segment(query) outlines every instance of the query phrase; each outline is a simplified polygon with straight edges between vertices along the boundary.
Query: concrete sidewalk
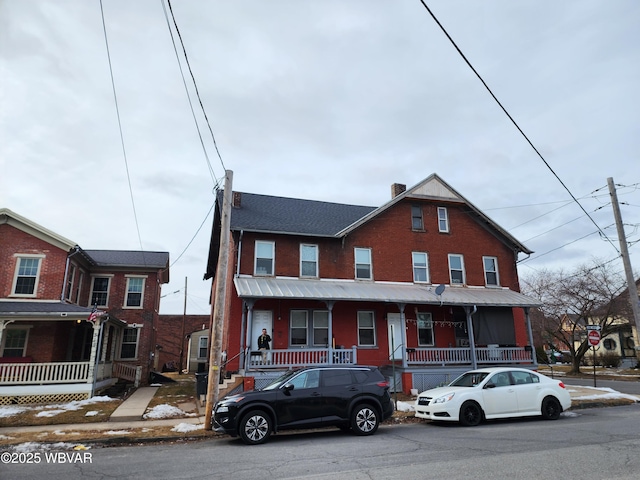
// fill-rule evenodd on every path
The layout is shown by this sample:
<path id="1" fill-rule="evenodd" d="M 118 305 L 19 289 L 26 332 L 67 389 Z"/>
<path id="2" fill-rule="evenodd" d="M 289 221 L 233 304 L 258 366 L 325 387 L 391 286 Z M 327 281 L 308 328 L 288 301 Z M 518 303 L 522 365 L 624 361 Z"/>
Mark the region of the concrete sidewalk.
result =
<path id="1" fill-rule="evenodd" d="M 144 414 L 150 402 L 153 398 L 159 387 L 140 387 L 117 408 L 111 415 L 109 421 L 112 422 L 126 422 L 141 421 Z"/>

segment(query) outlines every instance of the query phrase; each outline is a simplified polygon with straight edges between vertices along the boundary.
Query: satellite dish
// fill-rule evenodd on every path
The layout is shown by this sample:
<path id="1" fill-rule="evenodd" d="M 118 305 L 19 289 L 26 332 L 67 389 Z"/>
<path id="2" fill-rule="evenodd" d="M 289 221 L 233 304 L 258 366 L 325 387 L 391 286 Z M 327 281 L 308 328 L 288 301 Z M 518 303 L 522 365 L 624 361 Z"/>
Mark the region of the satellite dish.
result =
<path id="1" fill-rule="evenodd" d="M 445 285 L 444 284 L 440 284 L 435 290 L 435 294 L 439 296 L 443 293 L 445 289 Z"/>

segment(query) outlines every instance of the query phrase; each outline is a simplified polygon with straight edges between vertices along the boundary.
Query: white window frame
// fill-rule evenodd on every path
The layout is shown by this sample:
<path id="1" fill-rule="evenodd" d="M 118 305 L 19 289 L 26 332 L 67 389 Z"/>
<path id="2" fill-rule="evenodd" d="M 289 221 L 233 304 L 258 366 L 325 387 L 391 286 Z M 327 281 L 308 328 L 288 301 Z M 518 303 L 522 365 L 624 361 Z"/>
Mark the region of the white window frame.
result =
<path id="1" fill-rule="evenodd" d="M 22 351 L 21 355 L 11 355 L 11 357 L 24 357 L 26 352 L 29 339 L 29 332 L 32 327 L 31 325 L 21 325 L 19 326 L 9 326 L 5 329 L 2 337 L 2 341 L 0 347 L 0 357 L 6 356 L 5 355 L 6 342 L 8 337 L 7 332 L 12 331 L 22 330 L 26 331 L 25 335 L 25 339 L 24 343 L 22 347 Z M 15 348 L 14 346 L 10 348 Z"/>
<path id="2" fill-rule="evenodd" d="M 417 312 L 416 325 L 416 332 L 418 344 L 420 346 L 435 346 L 435 334 L 433 322 L 432 317 L 432 313 L 428 312 Z M 422 329 L 427 329 L 431 331 L 431 343 L 421 343 L 420 337 L 421 323 L 429 325 L 426 327 L 422 327 Z"/>
<path id="3" fill-rule="evenodd" d="M 312 244 L 300 244 L 300 277 L 311 278 L 318 278 L 319 274 L 319 250 L 318 245 Z M 312 275 L 306 274 L 304 272 L 303 264 L 311 264 L 312 262 L 314 265 L 314 272 Z M 312 260 L 306 260 L 302 252 L 306 250 L 308 252 L 313 251 L 314 259 Z"/>
<path id="4" fill-rule="evenodd" d="M 254 276 L 275 276 L 275 242 L 269 241 L 255 240 L 254 265 Z M 269 257 L 258 257 L 258 251 L 260 245 L 270 246 L 271 250 L 271 258 L 270 256 L 271 263 L 270 268 L 272 272 L 258 272 L 258 259 L 269 259 Z"/>
<path id="5" fill-rule="evenodd" d="M 498 261 L 497 257 L 489 256 L 483 256 L 483 266 L 485 281 L 485 286 L 500 286 L 500 281 L 498 269 Z M 494 270 L 488 270 L 486 262 L 488 260 L 493 261 Z M 495 276 L 495 283 L 489 283 L 488 273 L 493 273 Z"/>
<path id="6" fill-rule="evenodd" d="M 450 281 L 450 285 L 466 285 L 466 276 L 464 264 L 464 256 L 460 254 L 448 254 L 449 267 Z M 460 259 L 460 265 L 461 265 L 460 269 L 456 268 L 455 271 L 461 271 L 462 275 L 462 282 L 454 282 L 453 276 L 452 259 L 455 257 Z"/>
<path id="7" fill-rule="evenodd" d="M 329 340 L 328 336 L 329 330 L 329 314 L 328 310 L 312 310 L 312 334 L 311 343 L 315 346 L 329 346 Z M 327 335 L 327 341 L 325 342 L 316 343 L 316 331 L 323 331 L 326 330 Z M 326 326 L 319 325 L 320 323 L 324 323 L 326 319 Z"/>
<path id="8" fill-rule="evenodd" d="M 141 327 L 129 325 L 123 329 L 121 336 L 120 346 L 119 353 L 119 360 L 134 360 L 138 359 L 140 339 Z M 132 357 L 122 357 L 123 349 L 125 344 L 129 345 L 135 342 L 125 342 L 125 336 L 126 330 L 136 330 L 135 351 L 135 355 Z"/>
<path id="9" fill-rule="evenodd" d="M 447 207 L 437 207 L 438 221 L 438 226 L 439 232 L 443 233 L 447 233 L 450 231 Z"/>
<path id="10" fill-rule="evenodd" d="M 143 309 L 147 275 L 125 275 L 126 280 L 126 286 L 124 300 L 123 309 Z M 130 284 L 131 279 L 142 279 L 142 292 L 134 292 L 130 291 Z M 133 293 L 140 293 L 140 305 L 128 305 L 129 295 Z"/>
<path id="11" fill-rule="evenodd" d="M 354 250 L 354 273 L 355 279 L 360 280 L 372 280 L 373 276 L 372 257 L 371 248 L 355 247 Z M 359 265 L 362 266 L 368 266 L 368 277 L 359 277 L 358 274 Z M 359 257 L 359 253 L 367 255 L 368 259 L 367 263 L 362 262 L 358 263 Z M 362 260 L 362 258 L 359 259 Z"/>
<path id="12" fill-rule="evenodd" d="M 94 288 L 96 278 L 105 278 L 108 280 L 107 287 L 106 296 L 106 300 L 104 304 L 97 304 L 97 306 L 108 307 L 109 303 L 110 291 L 113 275 L 103 275 L 97 274 L 91 276 L 91 288 L 90 292 L 89 299 L 91 306 L 93 306 L 95 302 L 93 302 Z"/>
<path id="13" fill-rule="evenodd" d="M 33 298 L 37 297 L 39 282 L 43 261 L 47 257 L 42 254 L 14 254 L 16 262 L 12 287 L 10 297 Z M 29 278 L 35 277 L 33 291 L 32 293 L 16 293 L 18 278 L 22 277 Z M 38 260 L 37 270 L 35 276 L 27 275 L 19 275 L 22 259 L 27 260 Z"/>
<path id="14" fill-rule="evenodd" d="M 300 309 L 292 309 L 290 312 L 289 337 L 289 345 L 292 347 L 303 347 L 308 345 L 309 341 L 309 314 L 308 310 Z M 304 328 L 305 332 L 305 342 L 293 344 L 292 341 L 293 337 L 292 332 L 293 328 L 300 329 Z M 304 320 L 305 324 L 304 327 L 300 326 L 293 326 L 293 318 L 294 314 L 304 314 Z"/>
<path id="15" fill-rule="evenodd" d="M 76 285 L 75 296 L 75 303 L 78 304 L 80 303 L 80 298 L 82 291 L 82 287 L 84 282 L 85 272 L 81 269 L 79 269 L 79 276 L 78 281 Z"/>
<path id="16" fill-rule="evenodd" d="M 430 283 L 429 266 L 429 260 L 428 253 L 424 252 L 412 252 L 412 261 L 413 281 L 416 283 Z M 423 280 L 417 280 L 416 270 L 424 270 L 425 276 L 426 278 Z M 424 256 L 424 266 L 421 265 L 417 265 L 416 260 L 417 255 Z"/>
<path id="17" fill-rule="evenodd" d="M 208 343 L 209 337 L 205 335 L 199 337 L 198 342 L 197 359 L 206 359 L 209 357 L 208 352 Z M 202 357 L 201 353 L 204 348 L 205 355 L 203 356 Z"/>
<path id="18" fill-rule="evenodd" d="M 358 342 L 358 346 L 369 347 L 373 347 L 377 345 L 375 317 L 374 311 L 358 311 L 357 314 Z M 371 330 L 373 334 L 373 343 L 370 344 L 361 342 L 361 331 L 365 331 Z M 364 320 L 371 321 L 371 325 L 362 325 Z"/>
<path id="19" fill-rule="evenodd" d="M 74 291 L 74 288 L 73 288 L 77 271 L 79 271 L 75 264 L 71 263 L 69 266 L 69 270 L 67 273 L 68 277 L 67 280 L 67 284 L 65 290 L 65 299 L 71 302 Z"/>

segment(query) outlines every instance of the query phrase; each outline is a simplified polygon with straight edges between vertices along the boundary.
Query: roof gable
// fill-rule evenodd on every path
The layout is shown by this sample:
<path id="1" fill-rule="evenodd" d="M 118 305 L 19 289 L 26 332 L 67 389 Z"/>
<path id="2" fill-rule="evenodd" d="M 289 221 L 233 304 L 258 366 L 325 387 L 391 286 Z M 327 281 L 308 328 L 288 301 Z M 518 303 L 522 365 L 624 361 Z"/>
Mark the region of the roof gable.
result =
<path id="1" fill-rule="evenodd" d="M 19 215 L 7 208 L 0 208 L 0 225 L 7 224 L 28 234 L 63 250 L 68 251 L 77 245 L 76 243 L 26 218 Z"/>

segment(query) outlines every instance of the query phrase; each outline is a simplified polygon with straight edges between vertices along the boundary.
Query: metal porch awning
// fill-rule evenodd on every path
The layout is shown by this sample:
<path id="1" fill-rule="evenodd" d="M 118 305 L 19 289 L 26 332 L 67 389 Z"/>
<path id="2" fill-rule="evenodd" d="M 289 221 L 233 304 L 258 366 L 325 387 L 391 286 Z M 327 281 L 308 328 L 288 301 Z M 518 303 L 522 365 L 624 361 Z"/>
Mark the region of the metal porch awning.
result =
<path id="1" fill-rule="evenodd" d="M 537 307 L 541 305 L 539 301 L 504 287 L 483 287 L 447 286 L 441 296 L 435 294 L 436 285 L 392 282 L 372 282 L 349 280 L 312 280 L 295 278 L 238 276 L 233 279 L 239 297 L 245 299 L 304 299 L 326 301 L 369 301 L 393 303 L 462 306 L 527 307 Z"/>

